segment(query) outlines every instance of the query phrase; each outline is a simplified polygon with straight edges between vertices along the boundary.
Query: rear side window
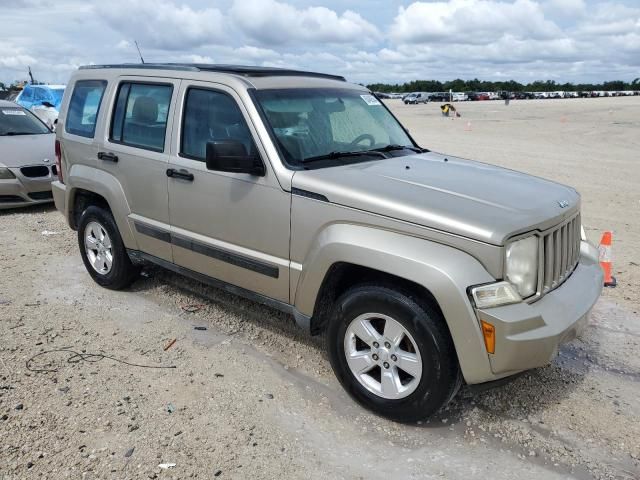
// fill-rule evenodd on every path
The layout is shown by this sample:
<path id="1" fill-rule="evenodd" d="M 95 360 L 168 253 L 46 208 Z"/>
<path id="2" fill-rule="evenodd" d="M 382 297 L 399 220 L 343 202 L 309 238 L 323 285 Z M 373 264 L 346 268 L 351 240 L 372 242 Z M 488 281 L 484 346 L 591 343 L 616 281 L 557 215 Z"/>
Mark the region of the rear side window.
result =
<path id="1" fill-rule="evenodd" d="M 65 125 L 65 130 L 69 133 L 89 138 L 94 138 L 96 123 L 102 99 L 107 82 L 99 80 L 83 80 L 76 82 L 71 98 Z"/>
<path id="2" fill-rule="evenodd" d="M 167 120 L 173 89 L 171 85 L 136 83 L 125 82 L 120 84 L 111 125 L 110 140 L 114 142 L 145 149 L 162 152 L 164 147 Z"/>

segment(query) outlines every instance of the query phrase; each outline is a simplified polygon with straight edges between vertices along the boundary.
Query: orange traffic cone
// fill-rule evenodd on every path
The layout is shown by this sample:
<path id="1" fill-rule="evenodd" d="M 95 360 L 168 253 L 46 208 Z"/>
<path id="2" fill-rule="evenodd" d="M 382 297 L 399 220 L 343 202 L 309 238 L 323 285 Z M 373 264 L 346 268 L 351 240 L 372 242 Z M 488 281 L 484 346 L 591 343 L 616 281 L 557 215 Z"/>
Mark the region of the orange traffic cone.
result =
<path id="1" fill-rule="evenodd" d="M 604 287 L 615 287 L 617 284 L 616 278 L 612 276 L 612 263 L 611 259 L 612 237 L 612 231 L 604 231 L 599 247 L 599 261 L 604 273 Z"/>

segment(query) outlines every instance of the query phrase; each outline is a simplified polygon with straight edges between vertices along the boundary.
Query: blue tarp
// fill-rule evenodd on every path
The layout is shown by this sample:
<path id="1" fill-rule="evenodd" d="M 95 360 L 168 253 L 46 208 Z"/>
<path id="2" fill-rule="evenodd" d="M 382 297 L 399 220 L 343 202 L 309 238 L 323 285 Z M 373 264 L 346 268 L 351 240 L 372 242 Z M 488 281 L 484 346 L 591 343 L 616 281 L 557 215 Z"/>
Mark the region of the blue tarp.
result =
<path id="1" fill-rule="evenodd" d="M 30 109 L 34 106 L 38 106 L 43 104 L 43 102 L 48 102 L 57 110 L 59 110 L 65 87 L 64 85 L 35 85 L 27 84 L 15 100 L 15 102 L 19 104 L 25 108 Z"/>

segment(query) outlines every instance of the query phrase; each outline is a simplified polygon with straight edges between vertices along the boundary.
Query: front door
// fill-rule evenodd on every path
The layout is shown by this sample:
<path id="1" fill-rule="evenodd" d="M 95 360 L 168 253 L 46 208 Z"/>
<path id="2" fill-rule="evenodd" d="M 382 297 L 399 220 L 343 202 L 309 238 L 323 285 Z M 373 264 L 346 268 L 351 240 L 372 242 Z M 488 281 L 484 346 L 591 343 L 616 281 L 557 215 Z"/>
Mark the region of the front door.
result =
<path id="1" fill-rule="evenodd" d="M 289 272 L 290 194 L 281 189 L 254 128 L 240 99 L 234 91 L 224 85 L 183 80 L 178 100 L 183 109 L 176 116 L 169 170 L 169 211 L 174 263 L 191 270 L 281 301 L 289 302 Z M 221 140 L 241 141 L 247 152 L 260 154 L 266 168 L 266 174 L 262 176 L 208 170 L 205 163 L 206 143 Z"/>

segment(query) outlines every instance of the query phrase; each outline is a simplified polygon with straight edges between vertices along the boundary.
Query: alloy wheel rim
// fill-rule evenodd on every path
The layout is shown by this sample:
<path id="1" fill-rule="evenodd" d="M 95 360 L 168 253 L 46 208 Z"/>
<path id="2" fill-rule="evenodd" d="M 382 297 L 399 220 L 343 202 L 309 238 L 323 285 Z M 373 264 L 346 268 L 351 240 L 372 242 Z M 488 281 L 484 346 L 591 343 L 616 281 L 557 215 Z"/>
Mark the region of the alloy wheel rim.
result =
<path id="1" fill-rule="evenodd" d="M 84 237 L 84 244 L 87 257 L 94 271 L 101 275 L 106 275 L 111 271 L 113 264 L 113 255 L 111 239 L 103 226 L 99 222 L 92 221 L 85 226 Z"/>
<path id="2" fill-rule="evenodd" d="M 365 313 L 355 318 L 347 327 L 344 339 L 344 350 L 347 363 L 352 373 L 359 383 L 369 391 L 380 397 L 387 399 L 400 399 L 406 397 L 415 391 L 420 382 L 423 367 L 420 352 L 414 339 L 407 329 L 396 320 L 389 316 L 377 313 Z"/>

